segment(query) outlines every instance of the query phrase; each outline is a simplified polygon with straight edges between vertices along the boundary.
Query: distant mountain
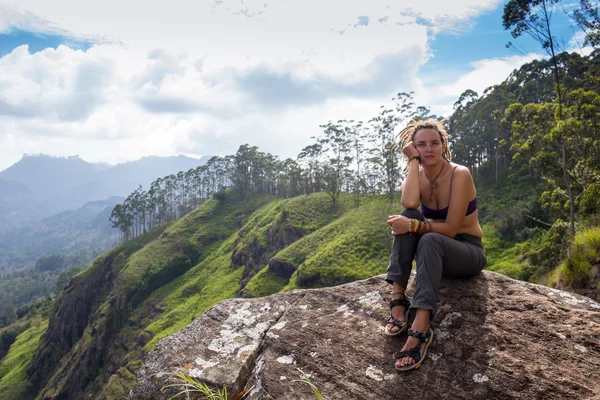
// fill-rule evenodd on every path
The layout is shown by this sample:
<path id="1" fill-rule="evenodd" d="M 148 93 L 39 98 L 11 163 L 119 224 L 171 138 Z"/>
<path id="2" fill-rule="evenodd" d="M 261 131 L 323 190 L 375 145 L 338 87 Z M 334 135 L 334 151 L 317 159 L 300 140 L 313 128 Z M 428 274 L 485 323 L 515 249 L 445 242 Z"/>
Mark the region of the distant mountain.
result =
<path id="1" fill-rule="evenodd" d="M 104 170 L 99 173 L 96 179 L 84 183 L 80 185 L 74 185 L 70 191 L 70 196 L 77 196 L 81 193 L 85 193 L 89 196 L 97 198 L 103 198 L 109 193 L 113 195 L 127 196 L 141 184 L 146 189 L 148 189 L 152 181 L 170 174 L 175 174 L 180 171 L 186 171 L 190 169 L 206 163 L 209 158 L 204 157 L 199 160 L 180 155 L 175 157 L 166 157 L 148 156 L 136 161 L 119 164 Z"/>
<path id="2" fill-rule="evenodd" d="M 76 156 L 66 158 L 43 155 L 24 155 L 22 159 L 18 162 L 0 173 L 0 178 L 9 179 L 19 182 L 27 186 L 34 194 L 46 197 L 51 194 L 63 192 L 74 186 L 81 185 L 95 176 L 98 172 L 94 165 L 83 160 Z"/>
<path id="3" fill-rule="evenodd" d="M 89 163 L 76 156 L 66 158 L 43 155 L 25 155 L 20 161 L 0 173 L 0 232 L 6 232 L 13 229 L 24 227 L 27 223 L 40 220 L 63 211 L 77 209 L 87 202 L 105 199 L 114 196 L 126 196 L 141 185 L 146 189 L 155 179 L 205 164 L 210 157 L 206 156 L 200 159 L 183 156 L 165 157 L 149 156 L 136 161 L 113 165 Z"/>
<path id="4" fill-rule="evenodd" d="M 118 230 L 111 227 L 109 221 L 110 214 L 115 205 L 124 201 L 123 197 L 114 196 L 104 200 L 91 202 L 75 210 L 64 211 L 51 217 L 38 221 L 24 223 L 22 227 L 13 229 L 8 232 L 0 233 L 0 272 L 20 267 L 33 265 L 39 257 L 56 254 L 64 254 L 75 253 L 82 250 L 96 254 L 117 244 L 118 236 Z"/>

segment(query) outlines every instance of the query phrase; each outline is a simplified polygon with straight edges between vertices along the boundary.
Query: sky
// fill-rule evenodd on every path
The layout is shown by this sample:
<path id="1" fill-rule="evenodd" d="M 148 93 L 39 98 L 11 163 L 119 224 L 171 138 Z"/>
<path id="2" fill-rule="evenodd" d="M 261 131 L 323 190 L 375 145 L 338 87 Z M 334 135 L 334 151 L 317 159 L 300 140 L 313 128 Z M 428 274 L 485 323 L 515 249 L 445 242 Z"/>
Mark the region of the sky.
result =
<path id="1" fill-rule="evenodd" d="M 150 155 L 167 156 L 182 154 L 194 157 L 235 154 L 239 146 L 247 143 L 281 158 L 294 158 L 322 132 L 320 125 L 341 119 L 368 120 L 377 115 L 382 105 L 391 106 L 393 97 L 400 92 L 414 92 L 415 104 L 429 107 L 435 115 L 450 116 L 454 102 L 467 88 L 482 93 L 486 87 L 502 82 L 515 68 L 544 55 L 538 44 L 525 37 L 513 39 L 500 22 L 505 1 L 491 0 L 259 0 L 121 0 L 85 1 L 61 0 L 0 0 L 0 171 L 19 161 L 24 154 L 78 155 L 88 162 L 121 163 Z M 554 23 L 565 50 L 580 50 L 580 35 L 557 9 Z M 517 47 L 505 48 L 509 40 Z M 567 11 L 573 7 L 564 1 Z"/>

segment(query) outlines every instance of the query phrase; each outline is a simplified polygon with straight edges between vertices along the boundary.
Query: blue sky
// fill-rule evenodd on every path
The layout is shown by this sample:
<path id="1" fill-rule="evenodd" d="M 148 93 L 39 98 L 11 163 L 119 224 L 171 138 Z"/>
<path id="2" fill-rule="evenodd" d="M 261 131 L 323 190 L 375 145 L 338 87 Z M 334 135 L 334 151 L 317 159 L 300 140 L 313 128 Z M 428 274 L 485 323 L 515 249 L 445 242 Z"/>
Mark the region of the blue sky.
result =
<path id="1" fill-rule="evenodd" d="M 505 79 L 512 70 L 542 54 L 540 47 L 526 36 L 514 40 L 501 26 L 502 0 L 408 0 L 391 5 L 385 0 L 358 1 L 332 0 L 324 3 L 318 0 L 220 0 L 160 2 L 108 0 L 101 2 L 73 2 L 66 0 L 0 0 L 0 171 L 20 159 L 23 153 L 48 153 L 56 155 L 79 155 L 86 160 L 116 163 L 151 155 L 185 154 L 198 157 L 208 154 L 233 154 L 241 144 L 249 143 L 283 158 L 294 157 L 320 133 L 319 125 L 338 119 L 369 120 L 399 92 L 414 91 L 416 104 L 428 106 L 439 115 L 449 115 L 458 96 L 468 88 L 478 92 Z M 556 33 L 568 43 L 574 35 L 568 21 L 557 19 Z M 524 54 L 504 47 L 511 40 Z"/>
<path id="2" fill-rule="evenodd" d="M 509 32 L 502 27 L 503 2 L 492 10 L 483 13 L 473 20 L 472 26 L 465 28 L 461 33 L 438 33 L 431 42 L 431 49 L 433 56 L 430 61 L 420 68 L 419 74 L 425 82 L 438 83 L 449 83 L 473 69 L 472 63 L 484 59 L 501 58 L 524 54 L 532 61 L 538 54 L 543 52 L 538 43 L 526 34 L 514 39 Z M 553 27 L 556 36 L 566 39 L 571 39 L 575 32 L 572 22 L 562 13 L 556 11 L 553 16 Z M 506 48 L 505 46 L 509 41 L 517 48 Z M 565 48 L 571 48 L 567 43 Z"/>
<path id="3" fill-rule="evenodd" d="M 17 47 L 23 45 L 27 45 L 32 53 L 38 52 L 47 48 L 52 48 L 56 49 L 61 44 L 68 46 L 71 48 L 85 51 L 93 45 L 93 41 L 84 40 L 62 35 L 48 33 L 30 32 L 17 29 L 11 30 L 4 33 L 0 33 L 0 57 L 10 53 Z"/>

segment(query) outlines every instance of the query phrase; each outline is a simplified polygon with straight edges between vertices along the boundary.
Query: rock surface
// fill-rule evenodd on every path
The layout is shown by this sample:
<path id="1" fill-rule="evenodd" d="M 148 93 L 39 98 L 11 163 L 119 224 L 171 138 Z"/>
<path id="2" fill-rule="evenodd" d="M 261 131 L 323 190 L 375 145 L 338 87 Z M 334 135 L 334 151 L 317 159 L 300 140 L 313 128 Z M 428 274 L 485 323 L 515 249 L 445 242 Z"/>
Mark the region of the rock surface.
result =
<path id="1" fill-rule="evenodd" d="M 480 276 L 465 280 L 443 279 L 438 301 L 439 311 L 433 321 L 436 336 L 421 369 L 399 374 L 394 368 L 393 352 L 401 350 L 407 336 L 388 337 L 383 334 L 383 322 L 387 317 L 387 286 L 383 275 L 337 287 L 309 290 L 299 290 L 258 299 L 229 299 L 212 308 L 181 331 L 162 340 L 150 354 L 138 374 L 138 382 L 128 399 L 166 399 L 177 391 L 161 390 L 173 373 L 184 372 L 209 384 L 227 388 L 231 398 L 244 389 L 248 391 L 244 399 L 316 399 L 311 387 L 301 380 L 299 369 L 310 375 L 310 379 L 325 399 L 587 399 L 600 398 L 600 304 L 581 296 L 508 278 L 485 270 Z"/>

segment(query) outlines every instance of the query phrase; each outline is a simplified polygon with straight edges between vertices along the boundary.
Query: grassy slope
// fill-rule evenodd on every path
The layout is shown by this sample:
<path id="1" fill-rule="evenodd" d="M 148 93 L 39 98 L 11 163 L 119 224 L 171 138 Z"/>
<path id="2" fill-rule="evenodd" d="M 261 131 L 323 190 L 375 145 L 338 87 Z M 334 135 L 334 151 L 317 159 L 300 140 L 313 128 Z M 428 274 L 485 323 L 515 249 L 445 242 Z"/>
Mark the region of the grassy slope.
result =
<path id="1" fill-rule="evenodd" d="M 195 266 L 181 277 L 153 293 L 146 301 L 145 306 L 140 308 L 139 313 L 146 313 L 151 304 L 155 304 L 160 299 L 165 311 L 145 329 L 153 334 L 152 340 L 146 344 L 146 350 L 151 350 L 159 340 L 183 328 L 194 318 L 201 315 L 206 309 L 227 298 L 234 297 L 242 288 L 241 283 L 244 270 L 243 265 L 236 265 L 232 260 L 235 252 L 244 252 L 246 248 L 250 250 L 261 248 L 269 249 L 275 240 L 282 238 L 272 232 L 280 232 L 283 236 L 291 229 L 309 232 L 326 224 L 340 215 L 351 206 L 350 196 L 342 198 L 337 206 L 332 207 L 323 193 L 310 196 L 303 196 L 289 200 L 275 200 L 253 213 L 246 224 L 224 241 L 204 260 Z M 276 229 L 283 225 L 286 229 Z M 268 258 L 268 253 L 262 258 Z"/>
<path id="2" fill-rule="evenodd" d="M 161 339 L 181 329 L 207 309 L 223 300 L 237 295 L 260 296 L 295 288 L 328 286 L 365 278 L 385 271 L 391 242 L 385 221 L 389 215 L 400 212 L 399 204 L 390 204 L 385 197 L 364 197 L 360 208 L 353 207 L 353 196 L 342 194 L 337 205 L 333 206 L 325 193 L 283 200 L 257 196 L 242 202 L 230 192 L 222 201 L 211 200 L 185 217 L 164 228 L 163 233 L 154 233 L 150 239 L 128 244 L 116 249 L 113 271 L 117 273 L 112 291 L 105 294 L 82 337 L 69 354 L 63 358 L 51 383 L 45 390 L 44 394 L 55 394 L 65 389 L 70 368 L 77 369 L 76 354 L 82 355 L 95 339 L 93 332 L 102 332 L 105 316 L 115 312 L 114 306 L 127 311 L 126 322 L 114 334 L 108 354 L 111 366 L 105 364 L 84 394 L 94 398 L 121 398 L 135 382 L 134 375 L 141 365 L 141 359 Z M 505 243 L 487 229 L 486 244 L 494 249 L 489 261 L 496 262 L 506 261 L 511 254 Z M 296 270 L 290 278 L 285 278 L 268 268 L 272 262 L 289 264 Z M 90 279 L 92 267 L 79 275 L 79 279 Z M 37 342 L 29 340 L 32 344 L 28 351 L 33 351 Z M 173 270 L 184 271 L 171 278 Z M 0 380 L 0 391 L 6 389 Z"/>
<path id="3" fill-rule="evenodd" d="M 41 336 L 47 328 L 48 324 L 48 320 L 37 319 L 32 321 L 31 327 L 19 335 L 16 340 L 11 346 L 9 352 L 0 364 L 0 400 L 13 400 L 26 397 L 25 391 L 27 386 L 27 368 L 31 362 Z"/>
<path id="4" fill-rule="evenodd" d="M 112 363 L 122 367 L 108 378 L 108 383 L 101 373 L 87 391 L 91 394 L 100 392 L 100 397 L 115 398 L 114 394 L 126 392 L 135 381 L 134 374 L 140 365 L 140 359 L 162 338 L 186 326 L 195 316 L 199 316 L 204 310 L 224 299 L 234 296 L 239 288 L 240 270 L 230 268 L 231 253 L 234 245 L 234 235 L 246 221 L 254 216 L 253 212 L 262 205 L 270 202 L 270 196 L 256 196 L 240 201 L 236 193 L 228 193 L 221 201 L 213 199 L 171 225 L 159 239 L 149 244 L 129 258 L 125 267 L 119 275 L 117 286 L 113 292 L 122 299 L 127 299 L 131 310 L 126 326 L 121 328 L 110 351 L 109 357 Z M 173 279 L 162 279 L 163 275 L 167 277 L 174 268 L 184 272 Z M 131 295 L 133 291 L 144 295 Z"/>
<path id="5" fill-rule="evenodd" d="M 484 225 L 483 228 L 484 233 L 483 242 L 487 257 L 487 269 L 503 274 L 516 279 L 522 279 L 525 265 L 522 257 L 517 254 L 518 246 L 511 242 L 502 241 L 498 232 L 490 225 Z"/>
<path id="6" fill-rule="evenodd" d="M 266 267 L 249 282 L 247 289 L 258 297 L 279 291 L 305 287 L 318 287 L 334 285 L 368 277 L 385 271 L 391 243 L 385 221 L 390 214 L 399 212 L 399 207 L 389 203 L 384 197 L 368 199 L 360 208 L 353 209 L 324 227 L 301 239 L 275 255 L 275 259 L 294 265 L 297 269 L 289 281 L 278 276 Z"/>

